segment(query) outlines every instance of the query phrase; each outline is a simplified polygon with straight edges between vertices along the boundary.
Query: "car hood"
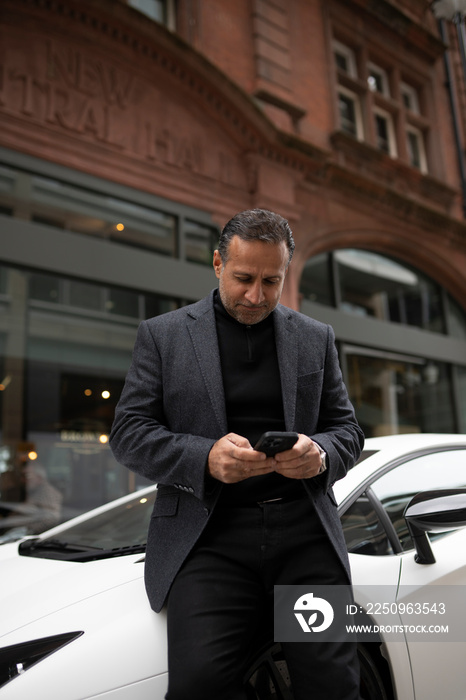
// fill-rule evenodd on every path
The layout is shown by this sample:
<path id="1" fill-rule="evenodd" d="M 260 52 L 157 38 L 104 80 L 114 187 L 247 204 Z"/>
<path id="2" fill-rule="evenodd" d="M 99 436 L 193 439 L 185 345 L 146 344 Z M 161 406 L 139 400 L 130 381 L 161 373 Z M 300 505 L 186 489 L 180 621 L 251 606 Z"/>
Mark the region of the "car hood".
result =
<path id="1" fill-rule="evenodd" d="M 143 577 L 143 555 L 136 554 L 83 563 L 46 559 L 19 555 L 17 542 L 15 545 L 3 545 L 9 549 L 1 551 L 0 562 L 1 575 L 0 598 L 0 646 L 2 637 L 22 627 L 70 606 L 75 605 L 85 600 Z"/>

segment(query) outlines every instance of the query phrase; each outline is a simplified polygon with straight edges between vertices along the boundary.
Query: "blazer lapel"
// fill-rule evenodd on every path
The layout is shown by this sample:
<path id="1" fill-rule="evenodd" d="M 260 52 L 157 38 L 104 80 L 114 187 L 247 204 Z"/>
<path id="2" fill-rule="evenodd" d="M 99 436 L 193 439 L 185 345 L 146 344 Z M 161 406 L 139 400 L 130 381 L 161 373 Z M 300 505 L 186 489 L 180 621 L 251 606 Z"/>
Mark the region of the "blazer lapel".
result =
<path id="1" fill-rule="evenodd" d="M 297 391 L 298 361 L 298 352 L 296 328 L 290 313 L 288 313 L 286 307 L 279 305 L 274 312 L 274 317 L 275 337 L 281 382 L 285 421 L 286 429 L 290 431 L 294 430 L 296 409 Z"/>
<path id="2" fill-rule="evenodd" d="M 187 325 L 196 356 L 222 435 L 227 433 L 227 420 L 223 384 L 213 302 L 213 293 L 193 307 L 188 313 L 187 320 Z"/>

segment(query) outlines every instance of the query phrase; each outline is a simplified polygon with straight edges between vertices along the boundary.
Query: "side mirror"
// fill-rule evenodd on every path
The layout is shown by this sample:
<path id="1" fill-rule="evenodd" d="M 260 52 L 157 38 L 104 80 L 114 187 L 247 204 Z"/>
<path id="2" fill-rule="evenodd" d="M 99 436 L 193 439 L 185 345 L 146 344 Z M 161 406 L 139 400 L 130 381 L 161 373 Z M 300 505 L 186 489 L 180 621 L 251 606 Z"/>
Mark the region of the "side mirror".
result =
<path id="1" fill-rule="evenodd" d="M 405 509 L 404 516 L 410 533 L 415 545 L 416 550 L 415 561 L 420 564 L 435 564 L 435 559 L 427 533 L 432 532 L 439 532 L 466 527 L 466 488 L 464 489 L 453 489 L 437 490 L 422 492 L 413 497 Z"/>

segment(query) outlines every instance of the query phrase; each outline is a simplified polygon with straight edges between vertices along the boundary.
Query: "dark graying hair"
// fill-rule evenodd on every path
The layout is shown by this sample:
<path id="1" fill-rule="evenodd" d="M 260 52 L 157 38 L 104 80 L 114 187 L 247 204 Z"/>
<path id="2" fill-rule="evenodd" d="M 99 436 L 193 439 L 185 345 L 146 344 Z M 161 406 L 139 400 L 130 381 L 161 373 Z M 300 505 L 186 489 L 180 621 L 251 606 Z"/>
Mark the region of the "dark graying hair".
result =
<path id="1" fill-rule="evenodd" d="M 289 258 L 288 263 L 290 262 L 294 251 L 295 245 L 291 229 L 286 219 L 275 213 L 267 210 L 259 209 L 253 209 L 236 214 L 224 227 L 219 239 L 218 250 L 223 263 L 227 263 L 230 243 L 233 236 L 237 236 L 243 240 L 248 241 L 258 240 L 269 243 L 274 244 L 285 242 L 289 252 Z"/>

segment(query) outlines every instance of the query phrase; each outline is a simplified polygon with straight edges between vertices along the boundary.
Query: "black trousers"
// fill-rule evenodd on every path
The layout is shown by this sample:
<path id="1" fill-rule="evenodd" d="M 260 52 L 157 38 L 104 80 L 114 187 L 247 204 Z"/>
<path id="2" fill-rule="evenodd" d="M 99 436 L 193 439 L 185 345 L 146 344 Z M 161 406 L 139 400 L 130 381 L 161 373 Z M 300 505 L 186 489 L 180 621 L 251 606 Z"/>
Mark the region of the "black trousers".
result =
<path id="1" fill-rule="evenodd" d="M 294 502 L 275 502 L 241 508 L 226 508 L 214 513 L 203 535 L 178 574 L 169 593 L 167 609 L 169 684 L 166 700 L 244 700 L 246 696 L 242 688 L 242 677 L 258 634 L 265 632 L 273 639 L 273 585 L 324 584 L 347 584 L 347 578 L 340 560 L 330 544 L 311 502 L 304 498 Z M 355 644 L 349 643 L 283 643 L 282 648 L 287 662 L 295 700 L 359 700 L 359 671 Z"/>

